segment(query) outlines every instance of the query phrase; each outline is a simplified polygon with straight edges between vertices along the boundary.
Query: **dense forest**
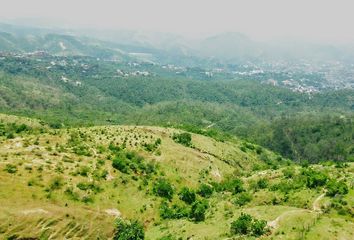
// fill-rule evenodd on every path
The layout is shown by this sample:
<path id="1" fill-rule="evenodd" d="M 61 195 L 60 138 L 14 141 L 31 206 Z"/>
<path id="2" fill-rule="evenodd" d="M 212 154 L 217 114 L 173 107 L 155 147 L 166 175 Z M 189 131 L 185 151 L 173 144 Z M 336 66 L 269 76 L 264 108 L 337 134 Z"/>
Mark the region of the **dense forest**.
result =
<path id="1" fill-rule="evenodd" d="M 214 79 L 201 80 L 191 77 L 175 76 L 159 66 L 144 63 L 132 65 L 133 64 L 101 61 L 88 57 L 54 57 L 50 56 L 18 58 L 10 56 L 0 60 L 0 94 L 0 109 L 4 112 L 38 117 L 56 127 L 102 124 L 126 124 L 171 126 L 178 127 L 192 126 L 197 129 L 213 129 L 224 134 L 230 134 L 244 138 L 271 149 L 294 160 L 314 162 L 325 161 L 353 161 L 353 90 L 325 91 L 317 94 L 297 93 L 285 88 L 267 85 L 256 80 Z"/>

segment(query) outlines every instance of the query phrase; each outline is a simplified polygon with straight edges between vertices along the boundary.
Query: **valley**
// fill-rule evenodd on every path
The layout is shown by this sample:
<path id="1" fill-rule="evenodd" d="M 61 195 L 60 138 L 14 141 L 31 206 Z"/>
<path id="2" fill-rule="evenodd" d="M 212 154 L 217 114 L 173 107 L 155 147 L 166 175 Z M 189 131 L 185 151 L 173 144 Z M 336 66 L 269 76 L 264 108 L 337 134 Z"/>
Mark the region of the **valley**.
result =
<path id="1" fill-rule="evenodd" d="M 0 238 L 9 240 L 92 239 L 135 240 L 294 239 L 354 239 L 354 122 L 353 55 L 350 46 L 300 43 L 257 42 L 240 33 L 224 33 L 192 41 L 172 34 L 119 31 L 28 27 L 0 23 Z"/>

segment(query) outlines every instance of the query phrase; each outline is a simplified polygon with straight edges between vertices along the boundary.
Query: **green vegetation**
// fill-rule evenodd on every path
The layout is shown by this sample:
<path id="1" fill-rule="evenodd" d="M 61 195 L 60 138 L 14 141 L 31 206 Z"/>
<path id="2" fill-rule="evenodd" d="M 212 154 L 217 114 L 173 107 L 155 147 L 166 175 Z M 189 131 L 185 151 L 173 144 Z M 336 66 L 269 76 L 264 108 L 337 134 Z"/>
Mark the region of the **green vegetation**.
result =
<path id="1" fill-rule="evenodd" d="M 312 163 L 316 163 L 324 161 L 335 161 L 339 162 L 348 161 L 354 161 L 354 147 L 353 149 L 354 140 L 352 135 L 354 131 L 353 115 L 344 115 L 338 116 L 329 114 L 303 114 L 300 116 L 290 116 L 277 119 L 266 125 L 260 126 L 256 126 L 247 133 L 247 138 L 251 139 L 259 144 L 278 152 L 283 156 L 294 159 L 299 162 L 307 160 Z"/>
<path id="2" fill-rule="evenodd" d="M 241 235 L 252 235 L 258 237 L 265 234 L 268 230 L 267 226 L 267 222 L 263 220 L 254 219 L 251 215 L 243 213 L 241 213 L 241 215 L 236 220 L 231 223 L 231 234 L 234 235 L 236 234 Z"/>
<path id="3" fill-rule="evenodd" d="M 283 156 L 299 162 L 308 160 L 311 164 L 323 161 L 353 161 L 353 109 L 352 90 L 329 91 L 311 95 L 310 99 L 306 94 L 296 93 L 288 89 L 262 84 L 255 80 L 217 79 L 203 80 L 175 75 L 151 64 L 141 63 L 134 67 L 126 62 L 99 61 L 95 58 L 74 56 L 68 57 L 53 57 L 55 56 L 19 58 L 8 56 L 0 62 L 0 82 L 3 87 L 0 91 L 0 111 L 40 118 L 53 128 L 60 128 L 70 126 L 85 126 L 115 124 L 126 124 L 170 126 L 211 137 L 220 141 L 230 140 L 234 134 L 276 152 Z M 157 72 L 148 76 L 117 76 L 117 69 L 128 72 L 140 71 Z M 7 138 L 14 138 L 17 131 L 24 132 L 32 130 L 22 126 L 16 126 L 13 131 L 6 131 Z M 86 151 L 84 146 L 78 145 L 74 150 L 83 155 L 92 154 Z M 187 135 L 174 138 L 184 144 L 191 145 Z M 149 151 L 154 151 L 158 143 L 146 143 L 145 148 Z M 4 133 L 0 124 L 0 135 Z M 262 149 L 254 149 L 260 154 Z"/>
<path id="4" fill-rule="evenodd" d="M 4 170 L 9 173 L 12 174 L 16 173 L 17 171 L 17 167 L 15 165 L 11 164 L 6 164 L 5 169 Z"/>
<path id="5" fill-rule="evenodd" d="M 154 183 L 153 191 L 156 195 L 167 199 L 170 200 L 171 200 L 175 192 L 173 187 L 171 183 L 169 183 L 166 179 L 160 178 Z"/>
<path id="6" fill-rule="evenodd" d="M 328 176 L 324 173 L 319 171 L 315 171 L 311 169 L 309 170 L 304 170 L 302 174 L 305 176 L 306 176 L 306 181 L 307 187 L 312 188 L 321 187 L 319 186 L 324 186 L 328 180 Z"/>
<path id="7" fill-rule="evenodd" d="M 191 209 L 190 216 L 193 220 L 197 222 L 204 221 L 205 219 L 205 215 L 206 211 L 208 208 L 208 202 L 205 200 L 200 200 L 196 201 L 192 204 Z"/>
<path id="8" fill-rule="evenodd" d="M 192 141 L 191 134 L 186 132 L 185 133 L 175 134 L 172 136 L 172 139 L 177 143 L 179 143 L 185 146 L 189 147 L 193 146 L 192 145 L 191 139 Z"/>
<path id="9" fill-rule="evenodd" d="M 186 188 L 188 187 L 183 187 L 180 192 L 179 195 L 181 200 L 188 204 L 192 204 L 196 199 L 196 195 L 194 191 L 190 189 Z"/>
<path id="10" fill-rule="evenodd" d="M 342 195 L 344 195 L 348 193 L 349 191 L 347 186 L 345 182 L 343 181 L 338 181 L 333 179 L 329 181 L 328 180 L 326 187 L 327 191 L 326 194 L 331 197 L 333 197 L 337 195 L 337 194 Z"/>
<path id="11" fill-rule="evenodd" d="M 242 180 L 238 178 L 230 177 L 227 178 L 220 183 L 213 183 L 216 191 L 228 191 L 233 193 L 234 194 L 240 193 L 244 191 L 244 184 Z"/>
<path id="12" fill-rule="evenodd" d="M 147 163 L 145 162 L 143 157 L 139 156 L 136 152 L 126 151 L 119 151 L 114 158 L 112 162 L 112 166 L 117 169 L 123 173 L 126 173 L 133 172 L 137 174 L 148 174 L 146 175 L 153 174 L 155 171 L 155 166 L 151 163 Z"/>
<path id="13" fill-rule="evenodd" d="M 112 56 L 104 49 L 86 48 L 73 38 L 53 35 L 48 37 L 50 52 L 57 52 L 57 38 L 76 49 L 78 53 L 99 52 L 99 56 L 42 56 L 15 57 L 10 54 L 0 58 L 0 111 L 6 114 L 0 114 L 0 167 L 1 171 L 0 194 L 0 238 L 8 239 L 107 239 L 222 239 L 226 238 L 303 239 L 351 239 L 353 234 L 353 165 L 354 157 L 353 90 L 325 91 L 318 93 L 305 94 L 261 83 L 259 76 L 245 76 L 244 80 L 226 74 L 206 79 L 202 68 L 188 68 L 180 74 L 163 69 L 160 65 L 143 62 L 123 61 L 100 61 L 96 57 L 121 57 L 118 52 Z M 150 72 L 142 76 L 137 72 Z"/>
<path id="14" fill-rule="evenodd" d="M 337 221 L 344 221 L 343 226 L 350 229 L 350 221 L 344 222 L 352 217 L 352 186 L 350 181 L 353 171 L 352 163 L 338 164 L 330 162 L 319 165 L 298 165 L 257 145 L 235 138 L 221 140 L 203 135 L 190 133 L 194 148 L 176 142 L 170 137 L 181 132 L 177 129 L 155 127 L 115 126 L 104 126 L 62 129 L 53 129 L 36 121 L 7 115 L 2 116 L 4 126 L 14 122 L 19 126 L 23 122 L 33 130 L 19 133 L 15 139 L 9 139 L 5 136 L 1 136 L 0 155 L 2 176 L 0 200 L 1 205 L 0 218 L 4 224 L 0 226 L 1 234 L 5 239 L 15 233 L 10 229 L 15 229 L 18 237 L 38 237 L 42 234 L 53 234 L 66 227 L 70 229 L 69 233 L 59 233 L 61 237 L 71 238 L 82 237 L 81 228 L 89 238 L 95 238 L 138 239 L 143 237 L 147 239 L 180 238 L 196 237 L 218 239 L 226 237 L 253 237 L 276 238 L 289 234 L 295 238 L 303 233 L 304 223 L 309 235 L 322 223 L 320 219 L 315 223 L 309 222 L 315 215 L 322 219 L 333 218 Z M 53 227 L 45 231 L 38 225 L 39 219 Z M 83 146 L 89 154 L 82 154 L 74 149 L 78 146 Z M 333 231 L 327 236 L 334 236 L 334 232 L 341 228 L 327 224 Z M 238 218 L 243 213 L 252 216 L 250 222 L 248 217 Z M 349 236 L 351 230 L 340 232 L 345 236 Z M 139 223 L 127 219 L 139 219 Z M 148 146 L 157 146 L 153 151 Z M 10 224 L 17 228 L 7 228 Z"/>
<path id="15" fill-rule="evenodd" d="M 208 185 L 203 183 L 203 184 L 200 185 L 197 193 L 203 197 L 208 198 L 211 196 L 214 190 L 212 186 Z"/>
<path id="16" fill-rule="evenodd" d="M 145 239 L 145 236 L 143 226 L 137 221 L 126 222 L 120 219 L 116 221 L 116 231 L 115 235 L 113 239 L 116 240 L 141 240 Z"/>
<path id="17" fill-rule="evenodd" d="M 235 204 L 239 206 L 243 206 L 252 200 L 252 195 L 250 193 L 246 192 L 241 192 L 243 193 L 239 193 L 236 198 L 234 202 Z"/>

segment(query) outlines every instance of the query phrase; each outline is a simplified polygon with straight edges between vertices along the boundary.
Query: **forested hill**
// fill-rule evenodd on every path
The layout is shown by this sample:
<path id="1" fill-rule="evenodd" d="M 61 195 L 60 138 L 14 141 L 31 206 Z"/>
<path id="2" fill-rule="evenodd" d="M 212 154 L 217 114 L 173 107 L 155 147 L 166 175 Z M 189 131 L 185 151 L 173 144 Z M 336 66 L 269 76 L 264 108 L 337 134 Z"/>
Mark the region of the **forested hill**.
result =
<path id="1" fill-rule="evenodd" d="M 90 38 L 64 34 L 60 32 L 50 33 L 34 29 L 32 35 L 25 31 L 6 27 L 7 32 L 0 33 L 0 108 L 2 112 L 38 117 L 56 127 L 116 124 L 128 124 L 170 126 L 192 129 L 197 132 L 204 131 L 235 135 L 267 147 L 297 161 L 305 161 L 316 162 L 324 160 L 344 161 L 352 159 L 353 136 L 351 138 L 354 106 L 354 91 L 350 86 L 349 70 L 345 68 L 339 75 L 343 81 L 323 78 L 332 75 L 337 68 L 332 69 L 330 64 L 328 74 L 325 69 L 315 72 L 306 68 L 307 64 L 289 62 L 289 67 L 276 69 L 274 63 L 255 65 L 259 62 L 225 65 L 215 62 L 210 66 L 208 58 L 198 61 L 198 67 L 154 62 L 169 53 L 146 48 L 106 42 Z M 337 146 L 324 158 L 320 153 L 330 146 Z M 320 133 L 316 132 L 315 128 L 321 128 Z M 345 133 L 340 129 L 347 129 Z M 193 56 L 187 57 L 196 60 Z"/>
<path id="2" fill-rule="evenodd" d="M 320 153 L 329 143 L 323 143 L 324 139 L 331 137 L 334 133 L 321 132 L 321 143 L 315 141 L 315 151 L 305 150 L 305 146 L 312 138 L 312 125 L 332 129 L 327 121 L 326 113 L 338 118 L 342 115 L 351 120 L 353 113 L 353 90 L 327 91 L 315 94 L 298 93 L 285 88 L 263 84 L 257 81 L 230 79 L 223 80 L 215 78 L 201 80 L 197 77 L 176 76 L 161 66 L 145 63 L 133 64 L 129 62 L 119 62 L 102 61 L 89 57 L 28 56 L 24 57 L 5 55 L 0 60 L 0 75 L 1 87 L 0 106 L 3 112 L 13 113 L 39 117 L 53 125 L 59 127 L 74 125 L 107 124 L 127 124 L 177 126 L 193 126 L 197 128 L 210 128 L 230 134 L 235 134 L 263 145 L 294 159 L 312 161 L 349 159 L 352 154 L 351 149 L 352 139 L 348 139 L 339 130 L 337 138 L 340 151 L 346 152 L 344 157 L 335 157 L 339 150 L 323 159 Z M 288 128 L 296 127 L 300 130 L 291 131 L 292 135 L 299 131 L 304 134 L 302 141 L 298 144 L 296 139 L 283 139 Z M 351 129 L 351 121 L 345 124 Z M 301 113 L 301 117 L 291 117 Z M 314 157 L 304 153 L 309 151 Z M 285 121 L 281 116 L 288 116 Z M 303 124 L 308 120 L 311 124 Z"/>

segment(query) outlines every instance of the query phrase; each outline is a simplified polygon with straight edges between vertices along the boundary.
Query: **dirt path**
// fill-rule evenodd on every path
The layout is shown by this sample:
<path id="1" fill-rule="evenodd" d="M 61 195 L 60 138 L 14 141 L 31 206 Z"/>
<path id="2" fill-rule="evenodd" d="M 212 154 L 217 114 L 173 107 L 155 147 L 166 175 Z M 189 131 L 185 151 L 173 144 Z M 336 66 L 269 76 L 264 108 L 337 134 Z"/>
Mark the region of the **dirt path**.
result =
<path id="1" fill-rule="evenodd" d="M 275 219 L 271 221 L 268 222 L 267 225 L 272 228 L 275 229 L 279 227 L 279 222 L 285 217 L 289 215 L 290 215 L 301 212 L 310 212 L 308 213 L 315 212 L 322 212 L 320 202 L 325 195 L 325 193 L 323 193 L 315 199 L 312 205 L 312 210 L 304 209 L 297 209 L 284 212 Z"/>
<path id="2" fill-rule="evenodd" d="M 285 217 L 289 215 L 291 215 L 295 213 L 302 212 L 311 212 L 311 210 L 303 209 L 297 209 L 293 210 L 287 211 L 278 216 L 275 220 L 271 221 L 268 222 L 267 225 L 272 228 L 276 229 L 279 225 L 280 220 L 281 220 Z"/>
<path id="3" fill-rule="evenodd" d="M 313 203 L 313 211 L 322 212 L 320 203 L 321 199 L 325 196 L 325 193 L 322 194 L 318 197 L 317 197 Z"/>

